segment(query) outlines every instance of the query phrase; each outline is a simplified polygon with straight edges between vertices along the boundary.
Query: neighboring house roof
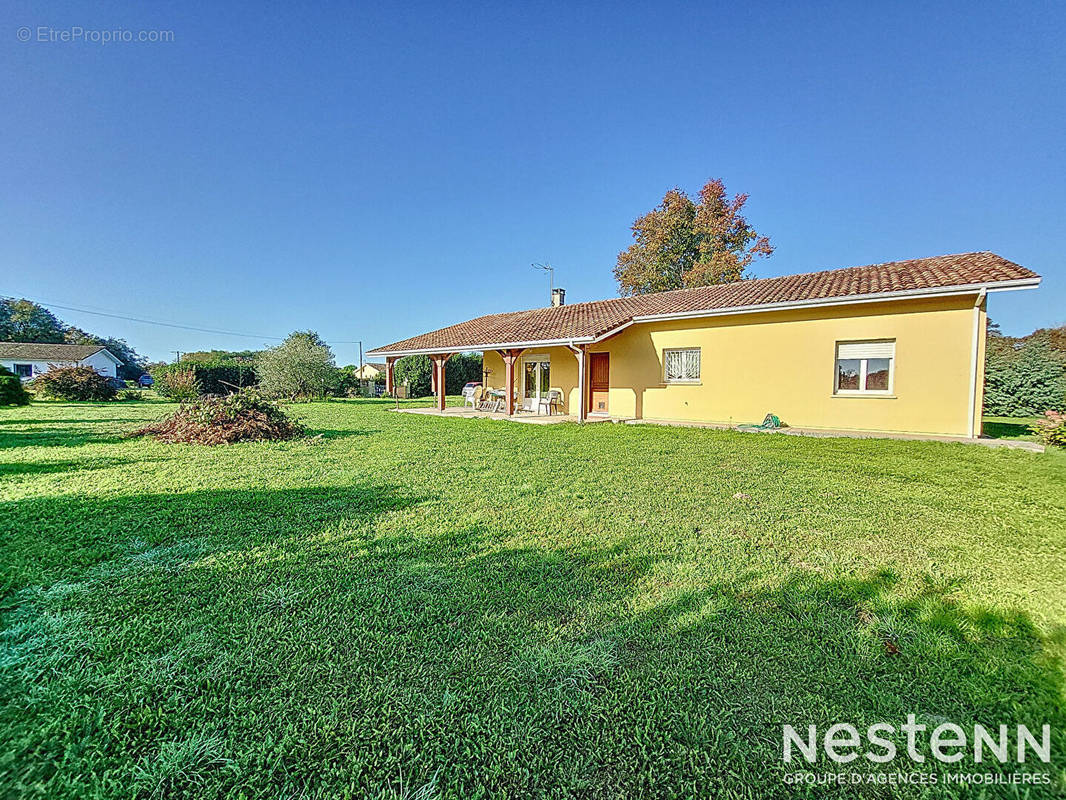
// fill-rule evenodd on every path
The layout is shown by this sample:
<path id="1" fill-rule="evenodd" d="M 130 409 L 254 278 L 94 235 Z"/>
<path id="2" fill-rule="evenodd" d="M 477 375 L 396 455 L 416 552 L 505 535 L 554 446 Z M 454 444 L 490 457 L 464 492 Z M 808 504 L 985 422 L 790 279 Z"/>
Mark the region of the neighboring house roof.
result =
<path id="1" fill-rule="evenodd" d="M 487 349 L 509 346 L 529 346 L 564 342 L 587 343 L 609 335 L 630 323 L 658 319 L 708 316 L 810 306 L 861 302 L 934 294 L 951 294 L 1037 286 L 1041 276 L 991 252 L 976 252 L 736 282 L 485 316 L 371 350 L 372 355 Z"/>
<path id="2" fill-rule="evenodd" d="M 384 371 L 387 365 L 382 362 L 364 362 L 364 367 L 370 367 L 375 369 L 379 371 Z"/>
<path id="3" fill-rule="evenodd" d="M 72 361 L 79 362 L 101 351 L 118 365 L 123 363 L 105 348 L 99 345 L 81 345 L 13 342 L 0 342 L 0 358 L 9 359 L 23 359 L 29 361 L 50 361 L 63 362 Z"/>

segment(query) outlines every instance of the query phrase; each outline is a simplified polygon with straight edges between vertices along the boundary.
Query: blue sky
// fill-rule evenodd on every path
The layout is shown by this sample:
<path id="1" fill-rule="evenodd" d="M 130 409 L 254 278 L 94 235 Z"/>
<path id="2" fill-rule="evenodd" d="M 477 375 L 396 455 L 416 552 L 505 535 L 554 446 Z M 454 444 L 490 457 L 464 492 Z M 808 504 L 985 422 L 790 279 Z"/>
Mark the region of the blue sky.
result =
<path id="1" fill-rule="evenodd" d="M 1042 289 L 993 296 L 990 311 L 1008 333 L 1066 322 L 1066 8 L 1060 3 L 782 4 L 382 3 L 305 9 L 290 4 L 6 3 L 0 20 L 0 292 L 156 320 L 260 335 L 250 338 L 195 333 L 56 309 L 63 319 L 90 330 L 122 337 L 154 359 L 175 350 L 259 348 L 294 329 L 314 328 L 334 344 L 340 364 L 358 360 L 357 340 L 368 348 L 477 315 L 545 304 L 548 281 L 529 262 L 550 260 L 570 302 L 614 296 L 614 257 L 630 243 L 629 224 L 676 184 L 694 193 L 708 177 L 721 177 L 730 191 L 749 192 L 748 217 L 778 248 L 754 273 L 763 276 L 971 250 L 992 250 L 1044 275 Z M 173 31 L 172 43 L 36 41 L 39 29 L 75 28 Z"/>

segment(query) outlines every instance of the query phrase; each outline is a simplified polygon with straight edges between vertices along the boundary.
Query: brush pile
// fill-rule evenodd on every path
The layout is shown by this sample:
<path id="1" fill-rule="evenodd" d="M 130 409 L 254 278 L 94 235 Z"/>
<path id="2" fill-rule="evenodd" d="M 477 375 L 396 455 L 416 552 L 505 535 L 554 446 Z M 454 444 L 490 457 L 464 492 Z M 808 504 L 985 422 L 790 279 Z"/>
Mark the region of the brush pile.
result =
<path id="1" fill-rule="evenodd" d="M 264 398 L 255 389 L 246 389 L 227 395 L 206 395 L 188 403 L 183 403 L 177 411 L 164 419 L 133 432 L 130 436 L 151 436 L 160 441 L 171 443 L 189 443 L 209 445 L 229 444 L 239 442 L 289 440 L 307 434 L 303 427 L 284 413 L 278 405 Z"/>

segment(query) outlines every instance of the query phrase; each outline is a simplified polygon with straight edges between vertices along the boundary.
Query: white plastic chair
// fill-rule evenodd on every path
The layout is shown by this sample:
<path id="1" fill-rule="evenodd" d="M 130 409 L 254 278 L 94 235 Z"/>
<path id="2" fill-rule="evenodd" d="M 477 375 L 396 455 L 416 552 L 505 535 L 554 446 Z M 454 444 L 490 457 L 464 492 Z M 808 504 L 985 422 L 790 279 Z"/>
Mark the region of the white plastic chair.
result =
<path id="1" fill-rule="evenodd" d="M 560 390 L 552 389 L 539 399 L 537 412 L 546 414 L 551 416 L 553 408 L 558 408 L 561 414 L 562 408 L 562 394 Z"/>

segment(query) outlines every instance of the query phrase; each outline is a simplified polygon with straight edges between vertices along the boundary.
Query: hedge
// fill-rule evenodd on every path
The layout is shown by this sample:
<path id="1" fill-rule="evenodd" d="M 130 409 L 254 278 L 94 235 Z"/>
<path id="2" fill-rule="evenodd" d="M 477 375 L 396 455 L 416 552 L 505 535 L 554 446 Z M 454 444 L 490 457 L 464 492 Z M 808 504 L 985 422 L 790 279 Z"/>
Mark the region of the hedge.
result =
<path id="1" fill-rule="evenodd" d="M 1045 341 L 999 341 L 990 337 L 985 373 L 985 389 L 984 408 L 987 415 L 1012 417 L 1039 416 L 1048 411 L 1066 411 L 1066 373 L 1062 356 Z"/>
<path id="2" fill-rule="evenodd" d="M 168 393 L 166 376 L 176 373 L 192 372 L 201 394 L 213 394 L 224 395 L 241 388 L 258 385 L 258 377 L 253 365 L 245 364 L 204 364 L 184 362 L 159 365 L 152 368 L 151 373 L 157 390 L 166 397 Z"/>

